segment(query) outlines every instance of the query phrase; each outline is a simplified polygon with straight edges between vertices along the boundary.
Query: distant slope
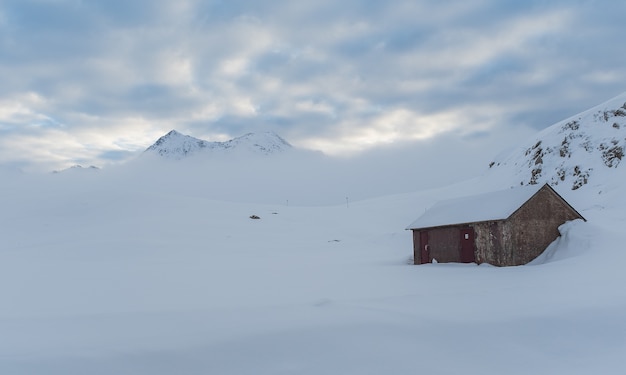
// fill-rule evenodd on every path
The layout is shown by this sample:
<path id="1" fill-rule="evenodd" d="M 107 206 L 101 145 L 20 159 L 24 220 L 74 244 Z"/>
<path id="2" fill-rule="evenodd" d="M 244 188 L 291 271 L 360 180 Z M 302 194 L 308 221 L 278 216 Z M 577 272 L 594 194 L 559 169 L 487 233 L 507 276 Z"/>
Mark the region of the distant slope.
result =
<path id="1" fill-rule="evenodd" d="M 210 142 L 179 133 L 175 130 L 173 130 L 160 138 L 152 145 L 146 149 L 145 153 L 154 154 L 171 159 L 182 159 L 192 155 L 203 153 L 214 153 L 223 154 L 233 152 L 243 152 L 266 155 L 283 152 L 292 149 L 292 146 L 282 138 L 273 132 L 255 133 L 251 133 L 223 142 Z"/>
<path id="2" fill-rule="evenodd" d="M 79 173 L 83 171 L 98 171 L 101 169 L 95 166 L 84 167 L 81 165 L 75 165 L 68 168 L 60 170 L 55 170 L 52 172 L 53 174 L 64 173 Z"/>
<path id="3" fill-rule="evenodd" d="M 490 165 L 492 174 L 507 173 L 513 185 L 528 185 L 544 183 L 566 186 L 570 189 L 575 190 L 591 182 L 600 183 L 601 176 L 620 167 L 626 145 L 626 93 L 619 96 L 591 109 L 557 123 L 541 132 L 529 143 L 500 160 L 496 160 Z"/>

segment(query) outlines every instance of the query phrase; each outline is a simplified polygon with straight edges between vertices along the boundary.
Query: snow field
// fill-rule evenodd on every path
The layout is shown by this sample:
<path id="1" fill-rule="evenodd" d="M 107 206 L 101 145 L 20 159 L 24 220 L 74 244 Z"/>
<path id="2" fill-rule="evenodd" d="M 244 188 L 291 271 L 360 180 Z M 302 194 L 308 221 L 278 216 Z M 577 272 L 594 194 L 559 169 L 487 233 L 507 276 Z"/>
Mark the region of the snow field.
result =
<path id="1" fill-rule="evenodd" d="M 573 222 L 562 227 L 563 234 L 534 265 L 504 268 L 459 264 L 407 265 L 412 250 L 411 233 L 403 229 L 435 200 L 486 188 L 477 181 L 439 189 L 332 206 L 308 207 L 213 201 L 209 190 L 151 186 L 98 177 L 84 182 L 57 179 L 35 184 L 16 181 L 4 184 L 0 202 L 0 297 L 0 373 L 13 374 L 387 374 L 457 374 L 461 372 L 487 374 L 624 373 L 623 356 L 626 351 L 626 276 L 622 270 L 626 257 L 623 251 L 626 199 L 620 197 L 619 183 L 607 184 L 602 195 L 592 188 L 579 190 L 570 198 L 589 222 Z M 252 213 L 262 219 L 250 220 Z"/>

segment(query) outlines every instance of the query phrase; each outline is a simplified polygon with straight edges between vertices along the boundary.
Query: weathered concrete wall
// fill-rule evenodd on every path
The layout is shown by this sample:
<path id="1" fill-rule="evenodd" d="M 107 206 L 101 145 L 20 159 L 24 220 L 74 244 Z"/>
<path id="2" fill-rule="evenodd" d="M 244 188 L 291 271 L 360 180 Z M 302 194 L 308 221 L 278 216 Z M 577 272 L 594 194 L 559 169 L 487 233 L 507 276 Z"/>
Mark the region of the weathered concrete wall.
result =
<path id="1" fill-rule="evenodd" d="M 511 216 L 507 223 L 507 230 L 511 240 L 511 248 L 507 252 L 509 253 L 504 265 L 519 265 L 528 263 L 542 253 L 550 243 L 559 236 L 558 227 L 567 221 L 582 218 L 549 189 L 541 189 L 535 196 Z"/>
<path id="2" fill-rule="evenodd" d="M 477 223 L 471 225 L 475 232 L 475 249 L 476 261 L 478 264 L 483 263 L 487 263 L 495 265 L 500 265 L 503 260 L 502 250 L 507 246 L 507 238 L 504 234 L 505 230 L 503 221 L 490 221 Z"/>
<path id="3" fill-rule="evenodd" d="M 472 224 L 476 234 L 476 257 L 477 263 L 487 263 L 500 266 L 512 266 L 526 264 L 542 253 L 547 247 L 552 242 L 559 236 L 558 227 L 566 221 L 582 218 L 574 211 L 557 195 L 548 188 L 542 189 L 508 219 L 503 221 L 485 222 Z"/>

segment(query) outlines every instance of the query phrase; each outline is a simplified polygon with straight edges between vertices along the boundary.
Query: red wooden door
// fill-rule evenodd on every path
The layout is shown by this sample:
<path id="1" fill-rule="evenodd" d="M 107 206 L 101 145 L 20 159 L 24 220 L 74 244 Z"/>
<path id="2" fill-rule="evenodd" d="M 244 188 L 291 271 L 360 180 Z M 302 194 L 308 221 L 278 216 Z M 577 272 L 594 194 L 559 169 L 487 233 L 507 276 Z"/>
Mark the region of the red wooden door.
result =
<path id="1" fill-rule="evenodd" d="M 420 254 L 421 264 L 429 263 L 431 262 L 429 249 L 428 238 L 428 231 L 420 231 Z"/>
<path id="2" fill-rule="evenodd" d="M 460 242 L 461 240 L 461 262 L 466 263 L 470 263 L 475 262 L 475 254 L 474 237 L 474 233 L 473 228 L 464 228 L 460 230 L 461 237 Z"/>
<path id="3" fill-rule="evenodd" d="M 420 232 L 415 230 L 413 230 L 413 240 L 414 260 L 414 264 L 417 265 L 421 264 L 420 240 Z"/>

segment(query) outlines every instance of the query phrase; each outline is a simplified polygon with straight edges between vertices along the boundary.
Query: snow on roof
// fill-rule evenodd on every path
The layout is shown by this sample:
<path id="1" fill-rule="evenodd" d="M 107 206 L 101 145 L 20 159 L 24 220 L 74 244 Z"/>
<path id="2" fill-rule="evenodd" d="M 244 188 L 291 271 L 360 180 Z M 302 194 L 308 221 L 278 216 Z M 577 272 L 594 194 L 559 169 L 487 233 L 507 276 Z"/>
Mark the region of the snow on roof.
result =
<path id="1" fill-rule="evenodd" d="M 506 190 L 493 192 L 472 196 L 453 199 L 437 202 L 431 207 L 421 216 L 405 229 L 415 229 L 487 221 L 506 219 L 540 190 L 543 186 L 533 185 L 531 186 L 517 187 Z"/>

